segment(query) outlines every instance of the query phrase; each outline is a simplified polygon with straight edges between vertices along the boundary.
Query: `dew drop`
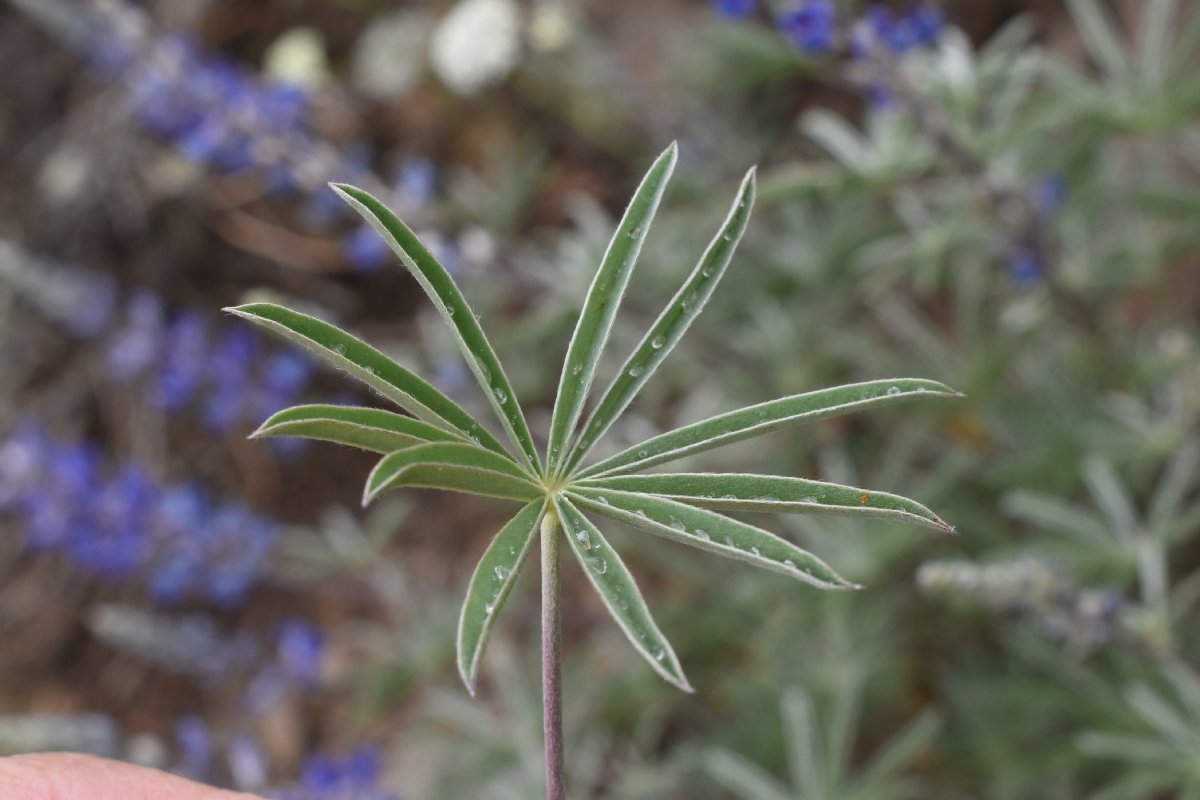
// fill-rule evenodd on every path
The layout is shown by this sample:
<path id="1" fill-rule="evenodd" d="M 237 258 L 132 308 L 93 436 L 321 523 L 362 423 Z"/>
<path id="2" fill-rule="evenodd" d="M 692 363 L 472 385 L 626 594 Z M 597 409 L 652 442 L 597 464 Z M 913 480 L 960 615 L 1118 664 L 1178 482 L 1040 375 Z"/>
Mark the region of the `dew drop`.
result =
<path id="1" fill-rule="evenodd" d="M 731 494 L 725 494 L 727 495 L 723 495 L 721 499 L 726 500 L 736 500 L 738 499 L 735 495 Z"/>
<path id="2" fill-rule="evenodd" d="M 592 557 L 587 559 L 587 562 L 595 574 L 604 575 L 607 571 L 607 563 L 603 558 L 597 557 Z"/>
<path id="3" fill-rule="evenodd" d="M 493 392 L 496 399 L 499 404 L 503 405 L 507 403 L 508 397 L 507 393 L 501 387 L 493 387 Z"/>
<path id="4" fill-rule="evenodd" d="M 449 317 L 453 317 L 456 313 L 456 309 L 451 306 L 446 307 L 446 312 Z"/>
<path id="5" fill-rule="evenodd" d="M 783 561 L 783 565 L 791 569 L 795 569 L 795 564 L 792 560 L 788 559 Z"/>
<path id="6" fill-rule="evenodd" d="M 571 376 L 578 376 L 582 372 L 583 366 L 582 364 L 577 364 L 572 367 L 571 372 Z"/>
<path id="7" fill-rule="evenodd" d="M 628 371 L 629 376 L 635 378 L 639 377 L 643 373 L 644 369 L 642 366 L 632 366 Z"/>
<path id="8" fill-rule="evenodd" d="M 491 616 L 494 612 L 496 607 L 494 603 L 489 603 L 485 605 L 485 616 Z"/>
<path id="9" fill-rule="evenodd" d="M 636 226 L 627 233 L 628 237 L 632 239 L 637 238 L 641 234 L 642 228 L 641 226 Z"/>
<path id="10" fill-rule="evenodd" d="M 651 342 L 652 348 L 656 350 L 661 349 L 665 345 L 666 341 L 664 336 L 659 335 L 653 338 Z"/>
<path id="11" fill-rule="evenodd" d="M 647 517 L 646 511 L 643 509 L 635 509 L 635 515 L 645 520 Z"/>
<path id="12" fill-rule="evenodd" d="M 725 546 L 734 547 L 734 543 L 731 537 L 727 536 L 724 539 Z"/>
<path id="13" fill-rule="evenodd" d="M 494 567 L 494 573 L 498 581 L 503 581 L 507 579 L 511 573 L 511 569 L 499 565 Z"/>
<path id="14" fill-rule="evenodd" d="M 601 495 L 595 498 L 597 502 L 603 505 L 610 505 L 609 501 L 607 497 Z"/>
<path id="15" fill-rule="evenodd" d="M 648 451 L 644 449 L 638 451 L 638 457 L 641 458 L 646 458 L 648 455 Z"/>
<path id="16" fill-rule="evenodd" d="M 890 386 L 887 390 L 886 394 L 890 396 L 899 395 L 901 392 L 900 388 L 896 386 Z"/>
<path id="17" fill-rule="evenodd" d="M 686 527 L 683 522 L 673 517 L 670 520 L 670 527 L 678 531 L 685 531 Z"/>
<path id="18" fill-rule="evenodd" d="M 693 534 L 698 538 L 704 540 L 710 540 L 710 536 L 705 530 L 701 529 L 696 529 Z"/>
<path id="19" fill-rule="evenodd" d="M 707 278 L 712 276 L 715 270 L 711 267 L 707 267 L 702 270 L 702 276 Z"/>
<path id="20" fill-rule="evenodd" d="M 344 356 L 346 352 L 346 348 L 345 345 L 338 343 L 340 344 L 335 344 L 332 348 L 332 352 L 339 356 Z"/>
<path id="21" fill-rule="evenodd" d="M 696 307 L 698 300 L 697 294 L 693 292 L 684 299 L 681 306 L 684 312 L 691 312 Z"/>
<path id="22" fill-rule="evenodd" d="M 665 659 L 666 655 L 665 651 L 661 648 L 656 648 L 653 653 L 654 660 L 661 662 Z"/>
<path id="23" fill-rule="evenodd" d="M 756 556 L 761 556 L 761 551 L 756 547 L 751 547 L 750 550 L 751 553 Z"/>
<path id="24" fill-rule="evenodd" d="M 731 233 L 727 233 L 722 236 L 722 239 L 727 242 L 728 242 L 732 240 L 732 235 Z"/>

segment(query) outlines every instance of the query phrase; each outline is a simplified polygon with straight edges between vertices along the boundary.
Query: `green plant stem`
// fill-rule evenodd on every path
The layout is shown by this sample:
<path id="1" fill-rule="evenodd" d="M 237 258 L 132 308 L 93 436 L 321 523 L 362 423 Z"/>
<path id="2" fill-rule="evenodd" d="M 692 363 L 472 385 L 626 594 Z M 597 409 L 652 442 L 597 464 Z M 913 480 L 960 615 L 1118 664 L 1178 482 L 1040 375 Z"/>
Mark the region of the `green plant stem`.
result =
<path id="1" fill-rule="evenodd" d="M 562 697 L 561 674 L 561 598 L 558 519 L 551 507 L 543 518 L 541 525 L 542 643 L 542 682 L 544 733 L 544 745 L 546 761 L 547 800 L 567 800 L 563 772 Z"/>

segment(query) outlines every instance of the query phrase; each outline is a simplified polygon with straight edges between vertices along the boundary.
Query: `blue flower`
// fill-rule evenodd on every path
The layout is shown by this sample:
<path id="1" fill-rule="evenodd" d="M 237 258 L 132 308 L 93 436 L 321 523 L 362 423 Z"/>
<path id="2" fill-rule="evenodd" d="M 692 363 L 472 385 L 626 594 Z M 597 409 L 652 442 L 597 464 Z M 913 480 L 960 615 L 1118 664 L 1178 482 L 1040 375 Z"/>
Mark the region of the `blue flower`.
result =
<path id="1" fill-rule="evenodd" d="M 1011 279 L 1018 287 L 1028 287 L 1041 279 L 1044 273 L 1044 266 L 1040 257 L 1030 248 L 1021 246 L 1014 249 L 1008 259 L 1008 271 Z"/>
<path id="2" fill-rule="evenodd" d="M 171 322 L 167 331 L 162 365 L 158 372 L 158 382 L 154 397 L 157 406 L 168 411 L 176 410 L 188 404 L 198 392 L 206 376 L 206 360 L 208 356 L 208 324 L 203 316 L 194 312 L 182 314 Z"/>
<path id="3" fill-rule="evenodd" d="M 381 236 L 368 225 L 364 224 L 359 226 L 348 236 L 343 241 L 343 249 L 349 262 L 356 271 L 365 272 L 373 272 L 388 262 L 392 256 L 392 252 Z"/>
<path id="4" fill-rule="evenodd" d="M 1068 188 L 1067 181 L 1063 175 L 1055 173 L 1043 177 L 1036 181 L 1031 190 L 1031 200 L 1036 210 L 1046 216 L 1052 215 L 1059 210 L 1066 200 Z"/>
<path id="5" fill-rule="evenodd" d="M 945 25 L 945 18 L 940 10 L 931 6 L 920 5 L 907 15 L 899 15 L 886 6 L 872 5 L 853 28 L 851 36 L 851 50 L 857 57 L 866 57 L 880 48 L 893 55 L 900 55 L 916 48 L 930 46 L 936 43 Z"/>
<path id="6" fill-rule="evenodd" d="M 179 718 L 174 726 L 175 738 L 180 754 L 184 774 L 200 780 L 207 775 L 213 759 L 214 749 L 210 730 L 206 722 L 194 715 L 186 715 Z"/>
<path id="7" fill-rule="evenodd" d="M 158 357 L 163 323 L 163 312 L 161 302 L 154 292 L 147 290 L 138 290 L 128 302 L 125 325 L 110 338 L 106 351 L 106 363 L 117 379 L 126 379 L 138 375 L 150 366 Z"/>
<path id="8" fill-rule="evenodd" d="M 282 624 L 279 630 L 277 642 L 277 651 L 280 664 L 289 676 L 303 683 L 316 683 L 320 676 L 325 652 L 324 637 L 314 625 L 301 619 L 289 619 Z"/>
<path id="9" fill-rule="evenodd" d="M 757 0 L 713 0 L 713 8 L 716 13 L 729 18 L 740 19 L 749 17 L 757 10 Z"/>
<path id="10" fill-rule="evenodd" d="M 837 33 L 836 13 L 831 0 L 806 0 L 800 6 L 781 15 L 778 22 L 780 31 L 803 51 L 811 55 L 825 55 L 833 49 Z"/>

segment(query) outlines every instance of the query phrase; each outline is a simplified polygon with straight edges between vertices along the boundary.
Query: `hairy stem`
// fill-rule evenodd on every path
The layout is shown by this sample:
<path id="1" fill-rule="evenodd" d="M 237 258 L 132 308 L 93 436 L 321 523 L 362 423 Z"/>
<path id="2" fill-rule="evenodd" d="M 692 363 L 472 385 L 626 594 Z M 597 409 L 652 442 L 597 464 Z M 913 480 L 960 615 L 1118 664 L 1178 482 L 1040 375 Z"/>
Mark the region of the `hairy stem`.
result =
<path id="1" fill-rule="evenodd" d="M 545 755 L 546 759 L 547 800 L 567 800 L 563 774 L 562 694 L 561 679 L 561 605 L 558 518 L 551 507 L 543 518 L 541 525 L 542 641 L 542 683 Z"/>

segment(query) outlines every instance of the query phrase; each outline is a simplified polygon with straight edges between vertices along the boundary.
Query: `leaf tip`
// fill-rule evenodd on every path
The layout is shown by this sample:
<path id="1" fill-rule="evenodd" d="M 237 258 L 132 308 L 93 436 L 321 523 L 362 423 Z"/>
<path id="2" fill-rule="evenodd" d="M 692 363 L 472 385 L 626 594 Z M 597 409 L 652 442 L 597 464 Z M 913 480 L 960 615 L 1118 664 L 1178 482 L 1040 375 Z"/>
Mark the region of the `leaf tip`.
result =
<path id="1" fill-rule="evenodd" d="M 477 689 L 475 677 L 474 675 L 470 674 L 460 664 L 460 676 L 463 682 L 465 688 L 468 694 L 472 699 L 476 699 L 477 695 Z"/>
<path id="2" fill-rule="evenodd" d="M 373 489 L 369 481 L 364 489 L 361 501 L 361 505 L 364 509 L 373 501 L 378 492 L 378 490 Z"/>

